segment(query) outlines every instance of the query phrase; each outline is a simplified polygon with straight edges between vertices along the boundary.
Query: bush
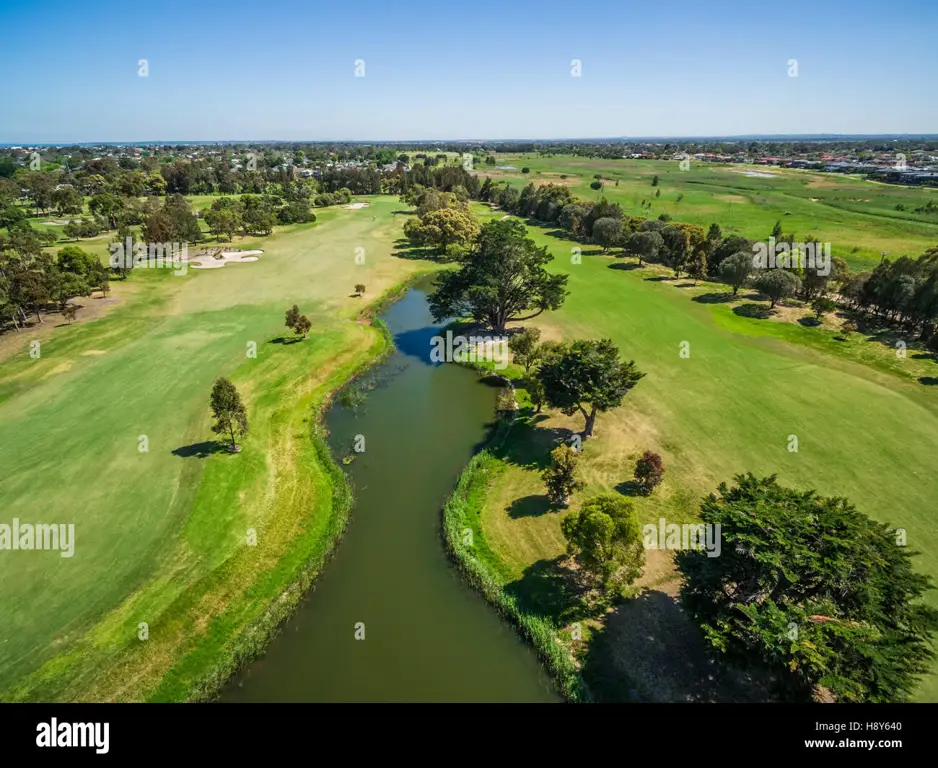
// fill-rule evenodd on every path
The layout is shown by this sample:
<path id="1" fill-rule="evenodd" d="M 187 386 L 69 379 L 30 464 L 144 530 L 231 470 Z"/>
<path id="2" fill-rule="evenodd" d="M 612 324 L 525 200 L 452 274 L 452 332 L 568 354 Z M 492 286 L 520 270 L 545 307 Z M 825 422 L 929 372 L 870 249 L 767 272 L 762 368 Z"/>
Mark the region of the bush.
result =
<path id="1" fill-rule="evenodd" d="M 521 171 L 524 174 L 528 174 L 530 171 L 531 170 L 527 167 L 523 167 Z"/>
<path id="2" fill-rule="evenodd" d="M 603 186 L 601 181 L 594 181 L 590 183 L 590 188 L 594 190 L 598 190 L 602 188 L 602 186 Z"/>
<path id="3" fill-rule="evenodd" d="M 660 455 L 646 450 L 638 461 L 635 468 L 634 477 L 636 482 L 641 488 L 645 494 L 649 494 L 661 483 L 664 471 L 663 461 Z"/>

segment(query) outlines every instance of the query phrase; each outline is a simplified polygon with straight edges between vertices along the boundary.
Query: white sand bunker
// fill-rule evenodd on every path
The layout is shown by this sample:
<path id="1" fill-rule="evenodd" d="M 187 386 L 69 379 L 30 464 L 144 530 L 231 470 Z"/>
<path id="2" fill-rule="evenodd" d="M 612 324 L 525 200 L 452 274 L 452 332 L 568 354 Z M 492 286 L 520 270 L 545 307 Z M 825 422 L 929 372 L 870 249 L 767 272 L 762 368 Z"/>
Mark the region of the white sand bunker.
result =
<path id="1" fill-rule="evenodd" d="M 355 210 L 369 207 L 369 202 L 358 202 L 352 203 L 343 207 L 346 209 Z"/>
<path id="2" fill-rule="evenodd" d="M 770 173 L 760 172 L 745 170 L 735 170 L 733 171 L 743 175 L 751 177 L 766 178 L 771 178 L 776 176 L 778 174 Z"/>
<path id="3" fill-rule="evenodd" d="M 189 261 L 189 265 L 196 269 L 215 269 L 223 267 L 227 264 L 232 263 L 241 263 L 254 262 L 259 260 L 255 254 L 262 254 L 263 250 L 231 251 L 218 251 L 214 250 L 207 253 L 201 253 L 197 255 Z"/>

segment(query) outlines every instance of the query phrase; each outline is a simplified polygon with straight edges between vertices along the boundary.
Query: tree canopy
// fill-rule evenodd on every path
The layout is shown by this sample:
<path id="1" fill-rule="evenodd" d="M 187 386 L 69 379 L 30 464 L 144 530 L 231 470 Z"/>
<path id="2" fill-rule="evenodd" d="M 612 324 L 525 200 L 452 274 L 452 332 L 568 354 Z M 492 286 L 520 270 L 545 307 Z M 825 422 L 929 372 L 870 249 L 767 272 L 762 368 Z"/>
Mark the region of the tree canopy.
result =
<path id="1" fill-rule="evenodd" d="M 683 550 L 676 560 L 685 577 L 681 600 L 714 648 L 744 662 L 769 668 L 779 679 L 788 698 L 806 699 L 825 691 L 841 701 L 878 702 L 906 700 L 933 655 L 931 633 L 938 629 L 938 612 L 919 601 L 931 587 L 930 580 L 912 569 L 912 553 L 898 543 L 896 531 L 859 513 L 845 498 L 829 498 L 779 485 L 775 476 L 759 478 L 749 474 L 736 476 L 733 488 L 722 483 L 700 506 L 702 523 L 720 526 L 721 549 L 719 558 L 699 550 Z"/>
<path id="2" fill-rule="evenodd" d="M 525 225 L 514 219 L 487 222 L 458 269 L 442 273 L 437 279 L 436 288 L 428 300 L 434 319 L 438 322 L 451 317 L 468 317 L 491 328 L 497 333 L 504 333 L 507 323 L 531 319 L 545 311 L 560 308 L 566 296 L 567 275 L 549 273 L 544 266 L 553 259 L 546 247 L 539 249 L 527 235 Z"/>

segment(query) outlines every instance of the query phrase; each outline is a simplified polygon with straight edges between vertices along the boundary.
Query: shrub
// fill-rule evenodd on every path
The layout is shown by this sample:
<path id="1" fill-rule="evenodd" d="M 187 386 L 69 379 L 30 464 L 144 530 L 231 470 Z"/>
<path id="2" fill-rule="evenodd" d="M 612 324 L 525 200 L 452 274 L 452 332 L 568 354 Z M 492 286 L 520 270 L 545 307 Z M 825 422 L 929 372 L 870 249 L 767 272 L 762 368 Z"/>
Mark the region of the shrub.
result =
<path id="1" fill-rule="evenodd" d="M 645 494 L 649 494 L 661 483 L 664 471 L 663 462 L 661 456 L 653 452 L 646 450 L 636 464 L 634 475 L 635 480 Z"/>

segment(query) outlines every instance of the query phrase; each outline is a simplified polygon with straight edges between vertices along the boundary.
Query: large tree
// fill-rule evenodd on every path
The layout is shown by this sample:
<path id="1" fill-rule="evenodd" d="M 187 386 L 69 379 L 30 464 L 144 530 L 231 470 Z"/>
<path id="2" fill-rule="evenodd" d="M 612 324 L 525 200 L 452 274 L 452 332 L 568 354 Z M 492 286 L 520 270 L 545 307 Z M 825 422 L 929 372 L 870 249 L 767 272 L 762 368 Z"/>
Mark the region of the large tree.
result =
<path id="1" fill-rule="evenodd" d="M 771 301 L 770 307 L 774 308 L 779 300 L 794 296 L 799 290 L 801 286 L 801 281 L 794 273 L 784 269 L 771 269 L 760 274 L 754 281 L 755 287 L 762 293 L 769 297 Z"/>
<path id="2" fill-rule="evenodd" d="M 594 223 L 592 231 L 592 239 L 596 244 L 601 245 L 604 253 L 611 247 L 618 245 L 621 240 L 623 231 L 623 225 L 622 220 L 611 217 L 604 217 L 599 219 Z"/>
<path id="3" fill-rule="evenodd" d="M 237 438 L 248 433 L 249 427 L 245 408 L 239 394 L 231 381 L 226 378 L 218 378 L 214 384 L 210 402 L 215 421 L 211 430 L 217 434 L 223 434 L 228 436 L 230 440 L 229 449 L 233 452 L 238 451 Z"/>
<path id="4" fill-rule="evenodd" d="M 626 250 L 638 257 L 640 267 L 642 264 L 643 260 L 653 261 L 664 246 L 664 241 L 660 234 L 655 231 L 638 231 L 631 235 L 626 242 Z"/>
<path id="5" fill-rule="evenodd" d="M 739 288 L 747 281 L 753 269 L 753 255 L 744 251 L 738 251 L 721 262 L 719 269 L 719 273 L 722 279 L 727 283 L 732 286 L 734 297 L 738 292 Z"/>
<path id="6" fill-rule="evenodd" d="M 515 219 L 488 222 L 484 225 L 474 245 L 463 261 L 459 269 L 442 273 L 437 280 L 436 288 L 429 300 L 434 319 L 439 322 L 447 318 L 468 316 L 477 322 L 486 324 L 499 334 L 504 334 L 507 323 L 527 320 L 561 306 L 566 296 L 567 275 L 552 275 L 544 267 L 553 258 L 546 248 L 539 248 L 527 237 L 525 225 Z"/>
<path id="7" fill-rule="evenodd" d="M 589 499 L 578 511 L 568 514 L 561 522 L 561 530 L 567 541 L 567 552 L 575 557 L 583 572 L 602 584 L 604 588 L 628 586 L 641 574 L 645 556 L 638 517 L 631 502 L 619 495 L 607 494 Z"/>
<path id="8" fill-rule="evenodd" d="M 734 488 L 723 484 L 700 505 L 702 523 L 719 527 L 721 543 L 718 558 L 705 550 L 684 550 L 677 556 L 684 578 L 681 599 L 714 648 L 744 662 L 770 668 L 781 681 L 787 698 L 804 699 L 828 693 L 839 701 L 886 702 L 907 699 L 933 656 L 931 635 L 938 627 L 938 611 L 923 605 L 920 599 L 931 588 L 930 579 L 913 571 L 911 552 L 899 543 L 897 531 L 862 514 L 844 498 L 829 498 L 779 485 L 774 477 L 758 478 L 750 474 L 737 476 Z"/>
<path id="9" fill-rule="evenodd" d="M 645 374 L 638 371 L 633 361 L 626 363 L 620 361 L 618 348 L 609 339 L 597 340 L 579 340 L 561 347 L 541 364 L 538 375 L 543 384 L 547 404 L 570 416 L 578 410 L 585 418 L 584 439 L 592 437 L 597 414 L 619 406 L 625 396 Z"/>

